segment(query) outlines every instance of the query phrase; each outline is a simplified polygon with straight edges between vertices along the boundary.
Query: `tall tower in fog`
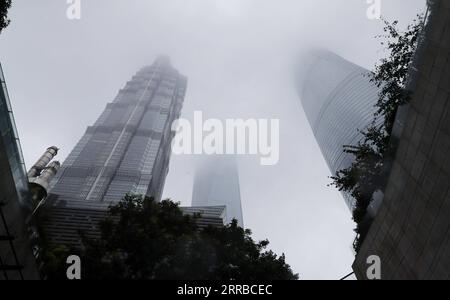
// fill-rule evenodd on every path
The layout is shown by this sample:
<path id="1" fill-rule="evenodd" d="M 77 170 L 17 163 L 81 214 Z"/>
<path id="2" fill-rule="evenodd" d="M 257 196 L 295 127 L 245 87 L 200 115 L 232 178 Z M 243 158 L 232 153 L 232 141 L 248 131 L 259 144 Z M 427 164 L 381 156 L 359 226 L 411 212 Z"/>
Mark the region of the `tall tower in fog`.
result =
<path id="1" fill-rule="evenodd" d="M 193 207 L 218 206 L 226 206 L 226 222 L 229 223 L 235 218 L 238 222 L 239 226 L 244 227 L 241 200 L 238 169 L 235 157 L 219 155 L 205 157 L 197 166 L 195 174 L 192 201 Z"/>
<path id="2" fill-rule="evenodd" d="M 78 247 L 82 246 L 79 231 L 84 232 L 87 237 L 98 238 L 99 234 L 98 222 L 106 218 L 108 206 L 119 202 L 126 193 L 142 194 L 160 200 L 168 169 L 171 152 L 171 141 L 174 135 L 171 129 L 172 122 L 180 116 L 188 80 L 171 66 L 168 58 L 161 56 L 150 66 L 145 67 L 138 71 L 119 93 L 112 103 L 109 103 L 94 125 L 87 128 L 86 132 L 63 164 L 60 171 L 52 182 L 45 212 L 48 216 L 42 225 L 50 244 Z"/>
<path id="3" fill-rule="evenodd" d="M 363 130 L 369 126 L 373 120 L 373 116 L 376 110 L 374 106 L 377 102 L 380 89 L 370 82 L 369 71 L 342 58 L 333 53 L 326 51 L 314 51 L 302 63 L 298 84 L 302 104 L 311 127 L 324 157 L 333 176 L 337 171 L 351 166 L 354 159 L 352 155 L 343 152 L 343 145 L 356 145 L 363 137 L 359 130 Z M 353 207 L 354 201 L 350 195 L 344 193 L 343 195 L 349 207 Z"/>
<path id="4" fill-rule="evenodd" d="M 168 170 L 169 160 L 171 152 L 171 142 L 173 135 L 171 128 L 172 122 L 179 117 L 184 99 L 187 83 L 187 79 L 171 66 L 168 57 L 161 56 L 150 66 L 145 67 L 138 71 L 119 93 L 112 103 L 107 104 L 105 109 L 93 126 L 88 127 L 84 135 L 72 151 L 62 166 L 61 170 L 53 181 L 50 199 L 54 202 L 55 206 L 72 208 L 105 209 L 111 204 L 117 203 L 127 193 L 141 194 L 155 197 L 159 201 Z"/>

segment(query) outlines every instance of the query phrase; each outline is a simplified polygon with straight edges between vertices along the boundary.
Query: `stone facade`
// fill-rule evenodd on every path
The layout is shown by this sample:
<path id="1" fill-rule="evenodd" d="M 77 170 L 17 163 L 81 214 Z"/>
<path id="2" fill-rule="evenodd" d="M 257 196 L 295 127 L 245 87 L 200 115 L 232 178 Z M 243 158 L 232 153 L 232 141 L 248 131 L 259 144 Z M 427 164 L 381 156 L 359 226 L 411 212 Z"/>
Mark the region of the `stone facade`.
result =
<path id="1" fill-rule="evenodd" d="M 381 275 L 383 280 L 394 280 L 415 279 L 419 280 L 442 279 L 450 279 L 450 125 L 450 1 L 431 1 L 430 7 L 431 12 L 423 42 L 419 54 L 412 99 L 407 109 L 403 114 L 404 120 L 397 150 L 383 202 L 366 239 L 356 259 L 353 267 L 358 279 L 367 279 L 367 258 L 372 255 L 378 255 L 381 260 Z"/>

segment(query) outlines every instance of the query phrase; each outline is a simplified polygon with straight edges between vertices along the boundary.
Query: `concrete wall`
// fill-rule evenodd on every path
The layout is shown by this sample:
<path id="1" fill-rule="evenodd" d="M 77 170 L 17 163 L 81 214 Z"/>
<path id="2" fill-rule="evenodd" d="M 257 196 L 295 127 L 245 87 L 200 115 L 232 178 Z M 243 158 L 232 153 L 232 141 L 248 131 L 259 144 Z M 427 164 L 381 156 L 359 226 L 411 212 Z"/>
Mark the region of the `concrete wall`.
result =
<path id="1" fill-rule="evenodd" d="M 353 267 L 358 279 L 366 279 L 367 266 L 366 259 L 372 255 L 378 255 L 381 259 L 381 274 L 383 280 L 398 279 L 450 279 L 450 68 L 450 0 L 435 1 L 428 25 L 428 29 L 420 56 L 414 93 L 407 114 L 383 203 L 367 237 L 356 259 Z"/>

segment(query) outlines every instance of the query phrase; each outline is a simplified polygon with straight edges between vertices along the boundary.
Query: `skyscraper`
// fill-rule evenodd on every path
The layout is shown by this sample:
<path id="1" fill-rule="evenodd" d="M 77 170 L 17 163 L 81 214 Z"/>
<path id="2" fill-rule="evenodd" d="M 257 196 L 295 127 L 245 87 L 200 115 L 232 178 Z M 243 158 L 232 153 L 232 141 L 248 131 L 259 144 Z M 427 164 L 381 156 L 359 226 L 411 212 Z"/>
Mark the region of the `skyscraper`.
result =
<path id="1" fill-rule="evenodd" d="M 167 57 L 159 56 L 153 64 L 138 71 L 119 93 L 112 103 L 109 103 L 94 125 L 87 128 L 86 132 L 61 167 L 60 171 L 53 181 L 48 201 L 48 221 L 43 225 L 51 243 L 77 245 L 79 241 L 78 230 L 86 230 L 86 236 L 99 234 L 96 228 L 98 221 L 105 217 L 108 206 L 119 202 L 126 193 L 142 194 L 160 200 L 168 169 L 171 152 L 171 141 L 174 135 L 171 129 L 172 123 L 180 116 L 187 85 L 187 78 L 172 67 Z"/>
<path id="2" fill-rule="evenodd" d="M 238 169 L 235 157 L 214 155 L 204 158 L 197 166 L 194 180 L 194 184 L 192 200 L 192 205 L 195 207 L 222 206 L 226 206 L 226 223 L 230 223 L 235 218 L 238 222 L 239 226 L 244 227 L 241 200 Z"/>
<path id="3" fill-rule="evenodd" d="M 367 128 L 373 120 L 379 93 L 379 88 L 369 80 L 370 71 L 352 63 L 333 53 L 326 51 L 314 51 L 305 59 L 299 72 L 299 92 L 302 104 L 308 120 L 324 157 L 332 174 L 351 166 L 354 159 L 353 155 L 343 152 L 343 146 L 350 145 L 355 145 L 364 137 L 359 131 Z M 354 201 L 350 195 L 344 193 L 343 196 L 351 209 Z"/>
<path id="4" fill-rule="evenodd" d="M 62 166 L 60 171 L 52 183 L 51 198 L 59 206 L 82 208 L 106 208 L 109 204 L 118 202 L 127 193 L 143 194 L 160 199 L 165 179 L 168 169 L 173 133 L 171 129 L 172 122 L 179 117 L 186 92 L 187 79 L 171 66 L 168 58 L 160 56 L 152 66 L 144 67 L 121 89 L 113 102 L 108 104 L 103 112 L 93 126 L 88 127 L 84 135 L 72 151 Z"/>

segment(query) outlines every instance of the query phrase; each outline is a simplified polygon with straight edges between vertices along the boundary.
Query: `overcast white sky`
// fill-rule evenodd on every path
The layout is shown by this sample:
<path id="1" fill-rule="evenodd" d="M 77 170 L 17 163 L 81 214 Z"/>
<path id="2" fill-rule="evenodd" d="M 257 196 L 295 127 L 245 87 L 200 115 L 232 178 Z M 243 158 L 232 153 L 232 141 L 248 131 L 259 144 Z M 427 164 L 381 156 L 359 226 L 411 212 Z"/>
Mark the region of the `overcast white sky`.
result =
<path id="1" fill-rule="evenodd" d="M 260 166 L 257 158 L 240 158 L 239 163 L 245 225 L 252 229 L 256 239 L 268 238 L 274 251 L 286 254 L 288 263 L 305 279 L 337 279 L 351 272 L 353 229 L 350 213 L 339 193 L 327 185 L 329 173 L 306 119 L 297 96 L 293 79 L 294 63 L 300 50 L 313 44 L 325 47 L 358 64 L 370 69 L 384 53 L 374 36 L 382 32 L 382 23 L 366 18 L 367 0 L 82 0 L 82 19 L 72 22 L 66 18 L 67 0 L 14 0 L 10 15 L 12 22 L 0 37 L 0 59 L 3 66 L 27 165 L 31 165 L 49 145 L 58 145 L 61 149 L 59 159 L 63 161 L 88 126 L 94 122 L 106 105 L 140 67 L 152 63 L 157 54 L 164 53 L 170 56 L 175 67 L 189 78 L 188 89 L 182 116 L 191 119 L 194 110 L 202 110 L 207 117 L 279 118 L 281 128 L 280 163 L 274 167 Z M 185 205 L 190 205 L 192 189 L 192 157 L 175 155 L 172 159 L 164 195 Z M 398 19 L 402 27 L 424 8 L 425 0 L 382 0 L 382 14 L 390 20 Z"/>

